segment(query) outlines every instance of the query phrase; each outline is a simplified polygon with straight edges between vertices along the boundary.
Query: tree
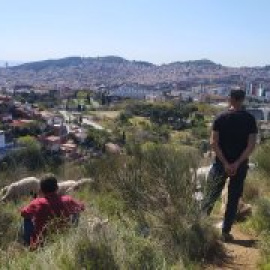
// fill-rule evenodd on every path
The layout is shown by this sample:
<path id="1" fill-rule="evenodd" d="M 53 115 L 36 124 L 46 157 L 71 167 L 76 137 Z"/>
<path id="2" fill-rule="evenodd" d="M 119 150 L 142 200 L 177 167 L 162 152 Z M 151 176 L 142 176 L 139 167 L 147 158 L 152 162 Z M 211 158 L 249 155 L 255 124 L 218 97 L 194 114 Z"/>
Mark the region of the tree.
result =
<path id="1" fill-rule="evenodd" d="M 87 137 L 85 143 L 87 146 L 94 147 L 99 149 L 103 149 L 104 146 L 107 141 L 109 140 L 110 136 L 108 132 L 104 130 L 99 130 L 92 128 L 91 127 L 88 131 Z"/>
<path id="2" fill-rule="evenodd" d="M 45 160 L 43 157 L 41 146 L 39 142 L 38 142 L 36 138 L 29 136 L 26 136 L 19 138 L 17 142 L 21 147 L 21 149 L 17 151 L 16 156 L 17 154 L 18 161 L 20 162 L 22 161 L 26 167 L 30 170 L 35 170 L 40 168 L 44 166 L 45 162 Z"/>
<path id="3" fill-rule="evenodd" d="M 91 95 L 88 93 L 86 98 L 89 105 L 90 103 L 91 105 Z"/>

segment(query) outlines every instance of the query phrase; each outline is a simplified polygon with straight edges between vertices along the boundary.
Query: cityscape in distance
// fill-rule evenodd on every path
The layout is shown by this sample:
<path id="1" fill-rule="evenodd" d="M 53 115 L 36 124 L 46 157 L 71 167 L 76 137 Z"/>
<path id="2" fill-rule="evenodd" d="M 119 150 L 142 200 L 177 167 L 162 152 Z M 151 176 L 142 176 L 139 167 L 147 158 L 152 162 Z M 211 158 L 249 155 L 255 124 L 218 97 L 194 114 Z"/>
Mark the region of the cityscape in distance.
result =
<path id="1" fill-rule="evenodd" d="M 138 0 L 134 1 L 122 0 L 75 1 L 63 0 L 29 1 L 1 1 L 0 34 L 0 270 L 127 270 L 151 270 L 270 269 L 270 30 L 270 0 L 202 0 Z"/>
<path id="2" fill-rule="evenodd" d="M 224 93 L 224 89 L 235 86 L 246 88 L 252 88 L 247 90 L 257 96 L 267 97 L 270 96 L 270 66 L 242 67 L 229 67 L 206 59 L 180 62 L 180 61 L 159 65 L 148 62 L 127 60 L 121 57 L 113 56 L 107 56 L 105 57 L 69 57 L 60 59 L 31 62 L 13 66 L 7 62 L 4 67 L 0 68 L 0 87 L 7 90 L 20 89 L 53 90 L 92 90 L 96 91 L 101 90 L 124 92 L 120 89 L 127 89 L 126 92 L 138 91 L 173 90 L 184 90 L 188 91 L 197 87 L 206 93 L 215 87 L 214 94 L 220 94 Z"/>

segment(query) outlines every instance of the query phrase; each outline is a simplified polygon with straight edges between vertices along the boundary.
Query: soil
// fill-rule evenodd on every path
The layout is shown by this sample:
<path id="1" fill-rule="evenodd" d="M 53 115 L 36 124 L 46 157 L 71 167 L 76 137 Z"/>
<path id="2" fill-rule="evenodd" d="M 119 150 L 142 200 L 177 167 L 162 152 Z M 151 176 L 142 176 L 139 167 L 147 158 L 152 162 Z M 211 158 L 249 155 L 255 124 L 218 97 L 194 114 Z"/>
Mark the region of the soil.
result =
<path id="1" fill-rule="evenodd" d="M 254 270 L 259 269 L 258 265 L 259 257 L 260 257 L 259 250 L 257 246 L 257 239 L 241 232 L 237 225 L 233 228 L 232 232 L 234 239 L 232 243 L 225 243 L 225 247 L 227 251 L 228 257 L 228 261 L 225 265 L 217 267 L 210 266 L 208 270 L 220 269 L 229 270 Z"/>

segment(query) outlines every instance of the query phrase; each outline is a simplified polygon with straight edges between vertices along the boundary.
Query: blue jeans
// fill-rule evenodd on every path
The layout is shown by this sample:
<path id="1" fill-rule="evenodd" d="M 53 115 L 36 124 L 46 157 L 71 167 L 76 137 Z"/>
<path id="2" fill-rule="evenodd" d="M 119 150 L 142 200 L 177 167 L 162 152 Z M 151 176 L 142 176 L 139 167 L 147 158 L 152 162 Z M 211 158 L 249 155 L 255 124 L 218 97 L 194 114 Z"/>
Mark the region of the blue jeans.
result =
<path id="1" fill-rule="evenodd" d="M 246 161 L 240 165 L 235 176 L 230 177 L 230 180 L 228 188 L 228 200 L 225 213 L 222 231 L 224 233 L 228 233 L 230 232 L 237 213 L 237 209 L 239 200 L 243 193 L 244 181 L 246 177 L 248 169 L 248 165 Z M 220 196 L 223 189 L 225 185 L 227 177 L 228 177 L 223 166 L 220 162 L 215 162 L 212 167 L 209 174 L 206 185 L 205 190 L 205 194 L 204 198 L 202 202 L 202 211 L 208 215 L 210 215 L 215 203 Z"/>
<path id="2" fill-rule="evenodd" d="M 30 245 L 30 241 L 31 235 L 32 235 L 34 230 L 34 226 L 32 220 L 28 218 L 24 218 L 22 226 L 22 233 L 24 245 L 28 246 Z"/>
<path id="3" fill-rule="evenodd" d="M 27 218 L 24 218 L 21 230 L 22 230 L 22 236 L 24 245 L 29 246 L 30 244 L 30 240 L 34 230 L 34 225 L 31 219 Z M 70 220 L 71 224 L 75 227 L 77 227 L 79 223 L 80 214 L 78 213 L 76 213 L 71 215 Z"/>
<path id="4" fill-rule="evenodd" d="M 80 215 L 79 213 L 74 213 L 76 214 L 72 214 L 71 217 L 71 224 L 75 227 L 77 227 L 79 223 Z"/>

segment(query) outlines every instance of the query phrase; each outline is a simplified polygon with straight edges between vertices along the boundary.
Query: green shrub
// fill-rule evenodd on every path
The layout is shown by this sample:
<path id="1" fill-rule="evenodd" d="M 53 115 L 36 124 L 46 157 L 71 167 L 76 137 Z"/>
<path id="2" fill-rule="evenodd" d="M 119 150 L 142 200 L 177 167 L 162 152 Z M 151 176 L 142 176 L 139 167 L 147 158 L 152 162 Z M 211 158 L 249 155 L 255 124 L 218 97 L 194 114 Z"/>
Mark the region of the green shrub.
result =
<path id="1" fill-rule="evenodd" d="M 138 270 L 144 269 L 147 270 L 154 270 L 163 269 L 166 263 L 164 257 L 162 253 L 157 247 L 153 241 L 140 237 L 134 237 L 130 236 L 125 239 L 126 256 L 125 269 Z"/>
<path id="2" fill-rule="evenodd" d="M 95 200 L 97 204 L 98 207 L 102 213 L 104 213 L 110 217 L 113 217 L 118 215 L 118 213 L 123 213 L 125 209 L 123 201 L 117 196 L 117 194 L 110 193 L 106 192 L 108 193 L 102 193 L 97 195 Z"/>
<path id="3" fill-rule="evenodd" d="M 266 233 L 262 233 L 262 235 L 260 237 L 260 245 L 259 245 L 261 253 L 261 269 L 266 270 L 270 269 L 270 237 L 269 232 L 264 232 Z"/>
<path id="4" fill-rule="evenodd" d="M 260 197 L 262 188 L 263 188 L 260 179 L 254 179 L 254 177 L 253 176 L 250 180 L 249 177 L 246 181 L 244 188 L 244 192 L 243 195 L 244 201 L 250 202 L 254 202 Z"/>
<path id="5" fill-rule="evenodd" d="M 250 227 L 258 233 L 260 233 L 266 231 L 270 232 L 270 201 L 267 199 L 261 199 L 257 202 L 256 206 L 256 210 L 249 222 L 249 227 Z"/>
<path id="6" fill-rule="evenodd" d="M 78 242 L 75 246 L 75 269 L 82 269 L 93 270 L 97 269 L 104 270 L 110 269 L 112 270 L 119 269 L 114 259 L 111 248 L 107 243 L 103 242 L 92 242 L 87 238 L 82 238 L 80 242 Z"/>
<path id="7" fill-rule="evenodd" d="M 183 236 L 184 243 L 185 241 L 185 246 L 183 252 L 185 252 L 188 260 L 201 262 L 214 263 L 220 264 L 225 258 L 225 251 L 223 246 L 219 240 L 219 234 L 213 227 L 210 223 L 206 222 L 201 222 L 192 225 Z"/>
<path id="8" fill-rule="evenodd" d="M 34 171 L 45 167 L 45 161 L 43 153 L 41 147 L 40 143 L 33 137 L 29 136 L 25 136 L 18 139 L 18 142 L 21 147 L 15 151 L 11 152 L 7 155 L 4 157 L 3 162 L 7 165 L 5 165 L 9 171 L 10 170 L 16 169 L 18 165 L 22 166 L 28 170 L 30 171 Z"/>
<path id="9" fill-rule="evenodd" d="M 91 209 L 87 208 L 87 220 L 81 220 L 79 228 L 64 234 L 59 234 L 54 241 L 48 241 L 44 247 L 34 253 L 23 252 L 18 254 L 6 252 L 4 257 L 0 254 L 2 269 L 59 269 L 63 270 L 80 269 L 168 269 L 172 266 L 176 269 L 185 269 L 183 265 L 189 269 L 195 269 L 196 265 L 200 265 L 207 262 L 217 262 L 225 258 L 222 244 L 218 241 L 218 237 L 211 224 L 200 219 L 200 210 L 193 197 L 194 187 L 191 168 L 196 169 L 198 163 L 196 151 L 190 147 L 182 147 L 152 144 L 148 144 L 143 147 L 133 147 L 132 156 L 123 155 L 106 157 L 96 160 L 91 160 L 88 165 L 84 167 L 84 173 L 95 179 L 96 187 L 94 191 L 85 190 L 78 195 L 83 197 L 85 202 L 91 204 Z M 101 213 L 109 218 L 108 228 L 96 233 L 89 233 L 89 215 L 100 216 Z M 0 225 L 2 214 L 4 221 L 8 220 L 11 224 L 16 224 L 12 209 L 7 206 L 2 206 L 0 216 Z M 16 237 L 12 228 L 5 244 L 11 243 Z M 7 223 L 3 223 L 0 231 L 8 231 Z M 73 172 L 79 173 L 79 168 Z M 61 174 L 66 176 L 66 170 Z"/>
<path id="10" fill-rule="evenodd" d="M 260 146 L 257 150 L 255 154 L 255 161 L 257 162 L 258 168 L 261 172 L 267 174 L 265 175 L 269 175 L 270 173 L 270 143 L 268 142 L 261 145 Z"/>
<path id="11" fill-rule="evenodd" d="M 208 139 L 209 135 L 209 131 L 207 127 L 204 125 L 199 125 L 194 127 L 193 127 L 191 131 L 192 131 L 192 135 L 196 138 L 200 140 L 207 139 Z"/>
<path id="12" fill-rule="evenodd" d="M 15 213 L 6 205 L 1 205 L 0 208 L 0 249 L 6 249 L 11 242 L 15 242 L 17 239 L 19 227 L 18 224 L 18 216 L 16 212 Z"/>
<path id="13" fill-rule="evenodd" d="M 155 230 L 161 241 L 165 241 L 166 238 L 171 239 L 167 246 L 171 246 L 171 250 L 167 252 L 172 264 L 184 256 L 189 260 L 198 262 L 207 261 L 218 261 L 225 257 L 223 247 L 218 240 L 218 236 L 210 225 L 206 225 L 200 221 L 200 211 L 198 203 L 193 199 L 194 185 L 191 168 L 196 168 L 197 164 L 197 152 L 190 147 L 182 147 L 178 148 L 165 145 L 148 144 L 141 148 L 137 148 L 133 153 L 133 157 L 125 157 L 123 164 L 119 163 L 118 166 L 110 166 L 110 176 L 108 176 L 114 189 L 118 191 L 126 205 L 126 207 L 141 226 L 148 225 L 151 236 L 151 231 Z"/>

